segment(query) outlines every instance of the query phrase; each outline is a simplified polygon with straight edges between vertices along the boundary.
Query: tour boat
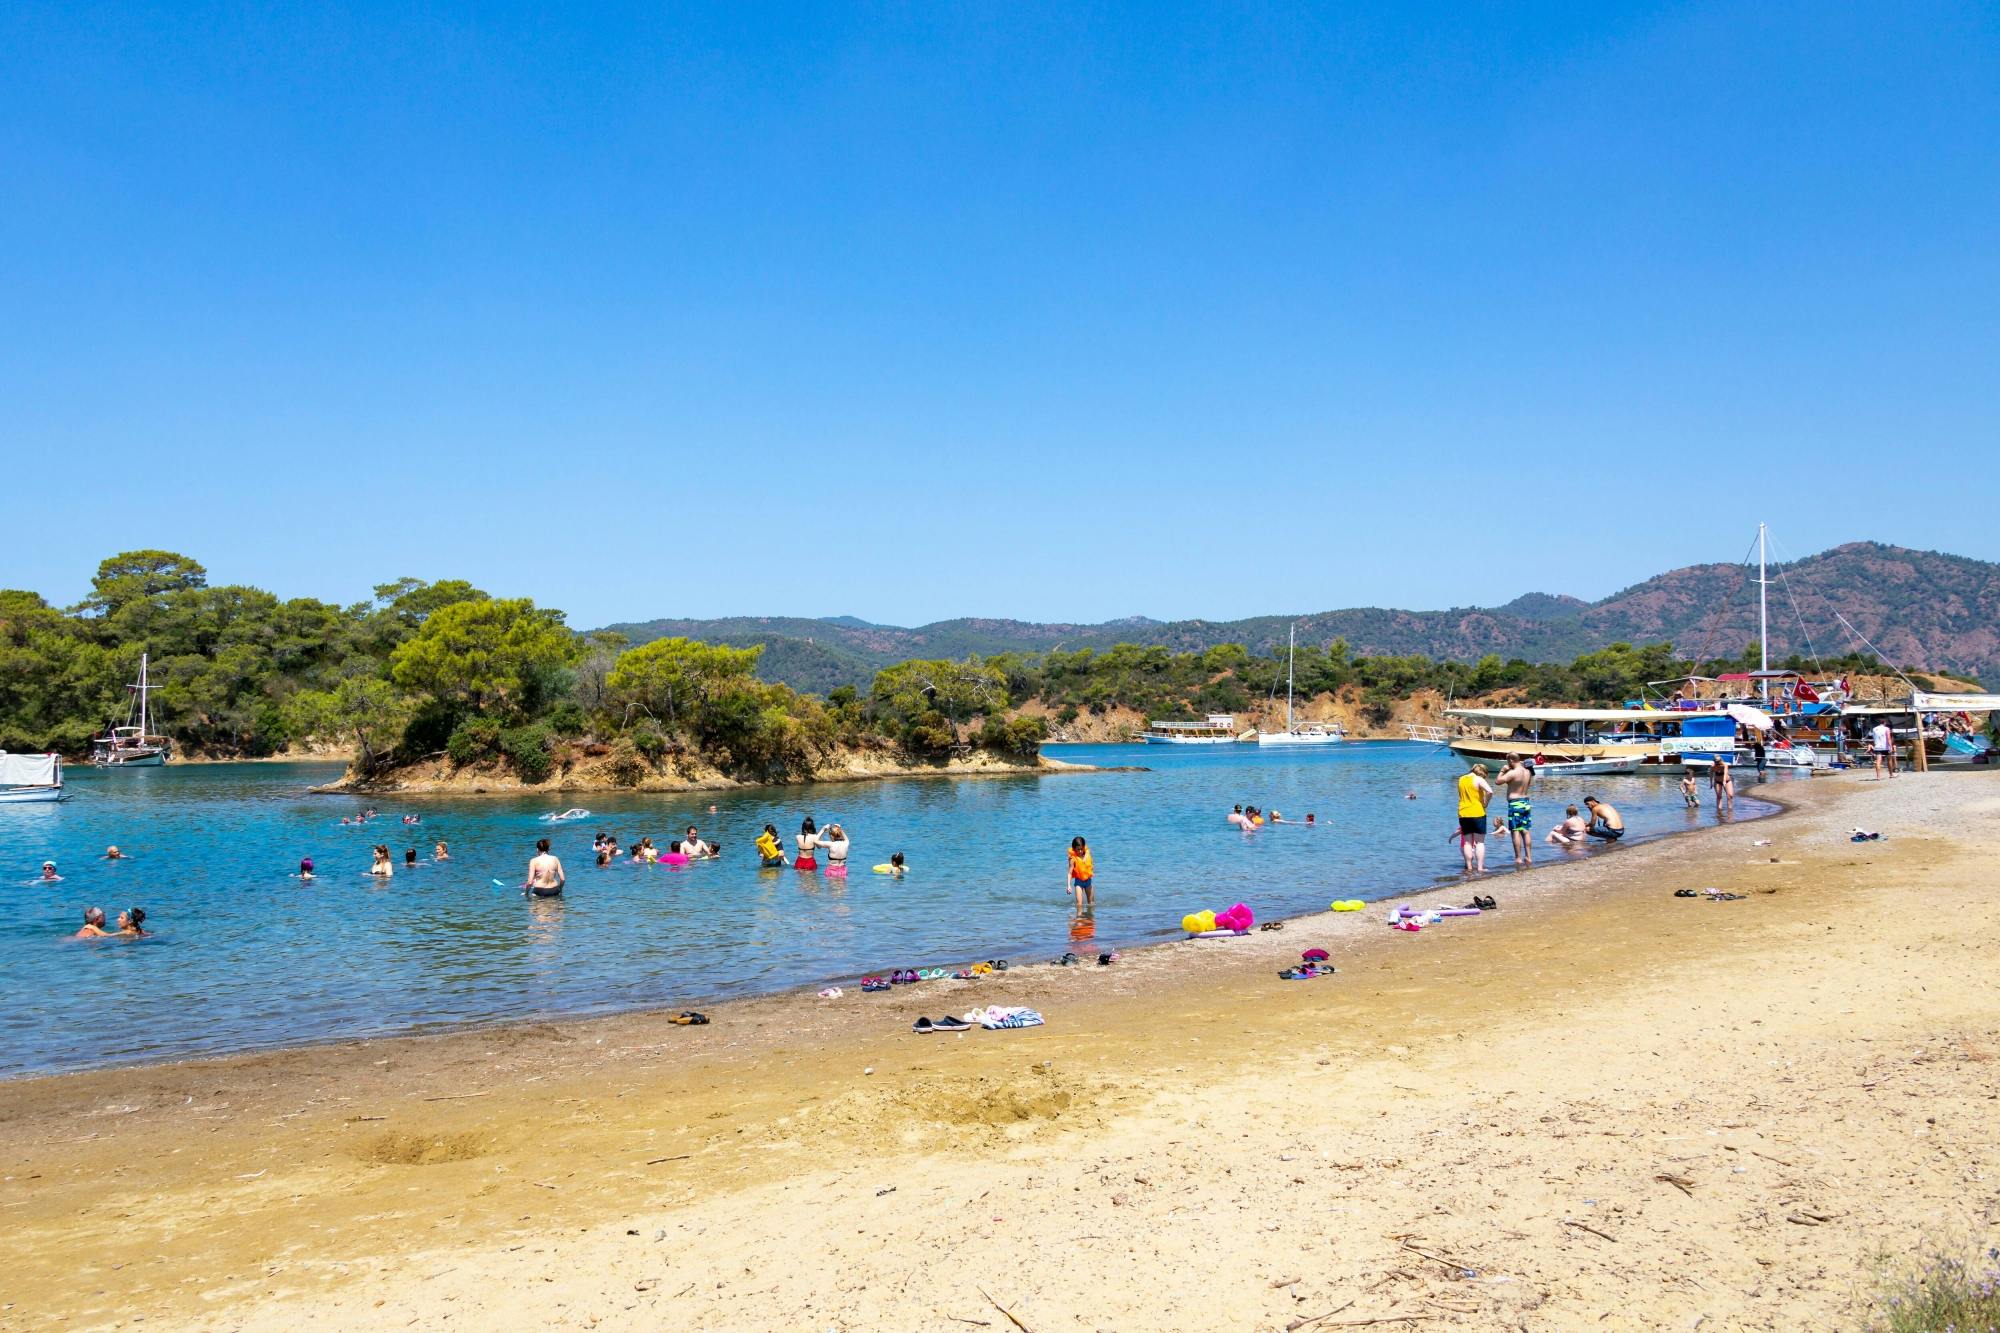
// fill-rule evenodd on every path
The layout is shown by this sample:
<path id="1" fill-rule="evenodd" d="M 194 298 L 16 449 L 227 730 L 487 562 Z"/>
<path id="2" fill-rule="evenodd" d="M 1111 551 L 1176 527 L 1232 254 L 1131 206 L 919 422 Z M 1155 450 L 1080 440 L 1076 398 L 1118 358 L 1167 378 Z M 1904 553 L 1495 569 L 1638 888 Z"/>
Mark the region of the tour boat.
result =
<path id="1" fill-rule="evenodd" d="M 1345 738 L 1345 731 L 1337 724 L 1331 728 L 1318 723 L 1296 724 L 1293 715 L 1293 670 L 1296 642 L 1296 628 L 1294 623 L 1291 630 L 1288 647 L 1286 730 L 1278 733 L 1259 732 L 1255 739 L 1259 746 L 1321 745 L 1342 742 Z"/>
<path id="2" fill-rule="evenodd" d="M 0 750 L 0 803 L 44 802 L 61 800 L 64 796 L 61 757 L 55 754 L 10 754 Z"/>
<path id="3" fill-rule="evenodd" d="M 1633 772 L 1679 765 L 1685 755 L 1713 756 L 1733 752 L 1738 719 L 1728 710 L 1696 710 L 1545 708 L 1456 708 L 1447 710 L 1465 729 L 1446 743 L 1463 760 L 1498 765 L 1511 753 L 1549 765 L 1608 760 L 1634 762 Z"/>
<path id="4" fill-rule="evenodd" d="M 94 765 L 123 767 L 164 765 L 171 756 L 171 742 L 167 737 L 150 734 L 149 693 L 154 687 L 150 685 L 148 656 L 142 652 L 138 681 L 127 688 L 133 698 L 128 708 L 128 725 L 112 727 L 107 734 L 93 741 L 91 760 Z"/>
<path id="5" fill-rule="evenodd" d="M 1147 728 L 1141 734 L 1141 739 L 1149 744 L 1199 745 L 1232 744 L 1237 740 L 1234 714 L 1210 714 L 1201 722 L 1149 721 Z"/>

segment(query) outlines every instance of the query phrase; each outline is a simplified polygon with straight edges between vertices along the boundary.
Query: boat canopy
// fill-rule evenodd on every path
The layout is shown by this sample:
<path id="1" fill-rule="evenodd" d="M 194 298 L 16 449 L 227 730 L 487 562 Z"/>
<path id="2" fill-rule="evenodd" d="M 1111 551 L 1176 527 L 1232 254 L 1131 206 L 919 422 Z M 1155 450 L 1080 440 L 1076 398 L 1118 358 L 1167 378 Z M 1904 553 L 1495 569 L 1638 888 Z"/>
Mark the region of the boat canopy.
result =
<path id="1" fill-rule="evenodd" d="M 59 760 L 55 754 L 11 754 L 0 752 L 0 786 L 42 787 L 60 785 Z"/>
<path id="2" fill-rule="evenodd" d="M 1989 712 L 2000 711 L 2000 694 L 1986 693 L 1951 693 L 1917 692 L 1913 695 L 1911 707 L 1920 711 L 1955 712 Z"/>
<path id="3" fill-rule="evenodd" d="M 1452 708 L 1444 711 L 1451 716 L 1489 719 L 1505 722 L 1598 722 L 1621 723 L 1663 721 L 1681 722 L 1689 719 L 1730 717 L 1727 712 L 1719 710 L 1605 709 L 1563 708 L 1502 708 Z"/>

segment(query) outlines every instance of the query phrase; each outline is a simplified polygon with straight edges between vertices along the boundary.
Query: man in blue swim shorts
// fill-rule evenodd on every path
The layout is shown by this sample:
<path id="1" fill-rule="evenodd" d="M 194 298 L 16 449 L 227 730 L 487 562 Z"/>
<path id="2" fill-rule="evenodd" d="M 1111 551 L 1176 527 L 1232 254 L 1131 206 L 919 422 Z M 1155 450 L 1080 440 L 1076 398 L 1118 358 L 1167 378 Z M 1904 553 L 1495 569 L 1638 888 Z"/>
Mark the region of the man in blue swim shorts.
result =
<path id="1" fill-rule="evenodd" d="M 1533 767 L 1525 762 L 1519 754 L 1508 754 L 1505 765 L 1496 780 L 1496 786 L 1506 799 L 1506 822 L 1516 867 L 1532 866 L 1531 808 L 1529 794 L 1535 775 Z"/>

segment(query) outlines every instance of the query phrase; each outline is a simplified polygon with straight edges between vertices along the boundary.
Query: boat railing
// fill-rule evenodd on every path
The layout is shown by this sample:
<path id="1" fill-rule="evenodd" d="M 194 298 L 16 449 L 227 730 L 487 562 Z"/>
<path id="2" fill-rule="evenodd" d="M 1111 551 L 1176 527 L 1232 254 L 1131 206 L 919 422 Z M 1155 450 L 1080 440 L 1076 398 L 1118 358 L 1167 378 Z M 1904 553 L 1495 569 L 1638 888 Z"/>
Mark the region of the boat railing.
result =
<path id="1" fill-rule="evenodd" d="M 1444 727 L 1424 724 L 1406 723 L 1405 730 L 1409 740 L 1436 745 L 1445 745 L 1451 737 Z"/>

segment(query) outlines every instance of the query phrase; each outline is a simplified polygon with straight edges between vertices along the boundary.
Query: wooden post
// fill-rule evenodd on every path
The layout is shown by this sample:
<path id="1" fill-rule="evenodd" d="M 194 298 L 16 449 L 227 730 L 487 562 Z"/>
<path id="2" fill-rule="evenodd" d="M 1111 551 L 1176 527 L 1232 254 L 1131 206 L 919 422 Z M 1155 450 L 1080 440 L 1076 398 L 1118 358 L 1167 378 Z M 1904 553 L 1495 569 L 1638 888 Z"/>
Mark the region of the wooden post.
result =
<path id="1" fill-rule="evenodd" d="M 1913 769 L 1918 772 L 1928 772 L 1928 764 L 1922 711 L 1913 706 L 1913 714 L 1915 725 L 1915 750 L 1913 758 Z"/>

